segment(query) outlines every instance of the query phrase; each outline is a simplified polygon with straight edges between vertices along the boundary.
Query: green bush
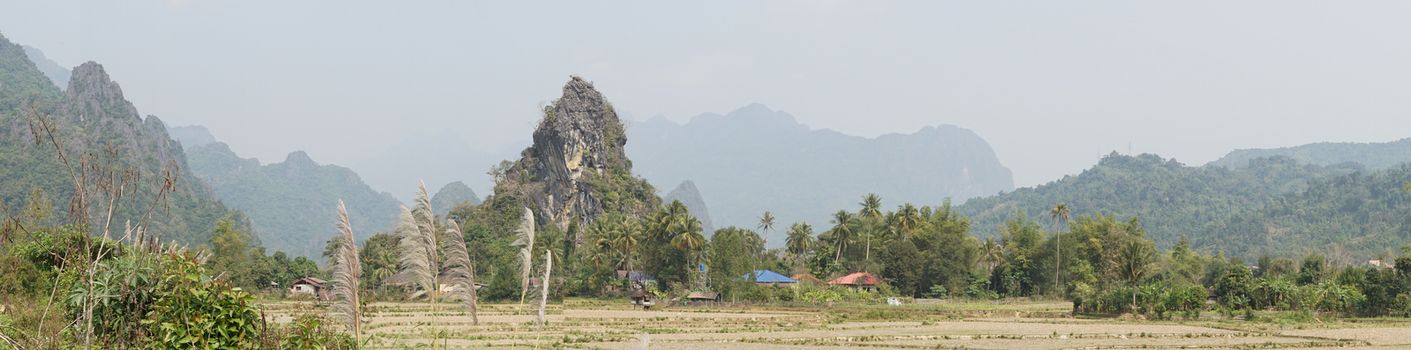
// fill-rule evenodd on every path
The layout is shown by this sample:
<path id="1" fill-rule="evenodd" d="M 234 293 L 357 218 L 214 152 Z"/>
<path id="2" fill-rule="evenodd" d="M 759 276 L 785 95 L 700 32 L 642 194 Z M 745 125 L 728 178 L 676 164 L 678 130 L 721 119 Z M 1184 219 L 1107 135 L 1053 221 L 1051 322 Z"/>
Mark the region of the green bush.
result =
<path id="1" fill-rule="evenodd" d="M 323 320 L 317 316 L 305 315 L 299 317 L 290 324 L 281 345 L 285 349 L 307 349 L 312 350 L 335 349 L 354 349 L 358 347 L 355 340 L 346 334 L 324 326 Z"/>
<path id="2" fill-rule="evenodd" d="M 148 347 L 160 349 L 194 349 L 241 348 L 248 347 L 254 342 L 260 317 L 251 295 L 222 281 L 211 281 L 196 262 L 177 256 L 165 256 L 171 266 L 157 287 L 158 294 L 156 302 L 142 323 L 147 326 L 153 342 Z"/>

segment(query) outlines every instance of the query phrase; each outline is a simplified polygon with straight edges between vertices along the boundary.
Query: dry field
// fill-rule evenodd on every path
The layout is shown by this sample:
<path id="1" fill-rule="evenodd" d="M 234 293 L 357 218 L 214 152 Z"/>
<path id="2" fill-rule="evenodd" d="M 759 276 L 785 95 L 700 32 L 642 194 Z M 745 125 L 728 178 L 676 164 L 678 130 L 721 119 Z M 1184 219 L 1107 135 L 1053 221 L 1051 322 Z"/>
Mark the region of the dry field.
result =
<path id="1" fill-rule="evenodd" d="M 551 308 L 547 326 L 534 326 L 534 310 L 514 304 L 481 305 L 480 326 L 472 325 L 470 317 L 453 304 L 438 305 L 436 312 L 425 303 L 377 303 L 370 306 L 367 333 L 372 335 L 370 349 L 426 348 L 432 339 L 450 349 L 521 348 L 614 349 L 829 349 L 852 348 L 895 349 L 1356 349 L 1411 349 L 1411 320 L 1332 320 L 1282 324 L 1211 319 L 1184 322 L 1066 318 L 1067 303 L 1047 302 L 964 302 L 901 305 L 672 307 L 647 311 L 635 310 L 624 303 L 574 300 Z M 294 314 L 319 310 L 309 302 L 284 302 L 265 305 L 274 321 L 286 321 Z"/>

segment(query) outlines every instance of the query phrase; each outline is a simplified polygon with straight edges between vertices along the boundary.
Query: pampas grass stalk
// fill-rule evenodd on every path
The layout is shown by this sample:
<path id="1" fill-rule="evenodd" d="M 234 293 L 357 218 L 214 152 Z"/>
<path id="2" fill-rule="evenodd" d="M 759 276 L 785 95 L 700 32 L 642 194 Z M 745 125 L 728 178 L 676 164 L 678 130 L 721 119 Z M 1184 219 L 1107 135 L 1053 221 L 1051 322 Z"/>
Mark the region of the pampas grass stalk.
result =
<path id="1" fill-rule="evenodd" d="M 437 273 L 436 260 L 436 240 L 432 237 L 428 237 L 419 229 L 411 209 L 402 206 L 397 232 L 400 237 L 399 248 L 401 252 L 399 263 L 402 273 L 406 275 L 415 287 L 427 293 L 432 293 L 436 291 L 436 277 Z"/>
<path id="2" fill-rule="evenodd" d="M 336 224 L 339 236 L 335 238 L 339 241 L 337 252 L 334 256 L 332 278 L 336 300 L 331 306 L 330 310 L 334 318 L 345 322 L 352 333 L 355 340 L 360 338 L 361 332 L 361 321 L 359 287 L 359 281 L 361 273 L 361 265 L 355 241 L 344 202 L 340 199 L 338 203 L 338 220 Z"/>
<path id="3" fill-rule="evenodd" d="M 521 292 L 520 305 L 524 304 L 529 285 L 529 280 L 532 269 L 532 255 L 535 238 L 535 224 L 533 213 L 529 208 L 525 207 L 523 213 L 520 225 L 517 231 L 518 237 L 514 244 L 520 247 L 521 267 Z"/>
<path id="4" fill-rule="evenodd" d="M 541 282 L 541 298 L 538 310 L 538 325 L 542 328 L 545 324 L 545 311 L 549 294 L 549 281 L 551 277 L 553 253 L 546 249 L 545 254 L 544 276 Z"/>
<path id="5" fill-rule="evenodd" d="M 473 325 L 478 325 L 477 304 L 478 297 L 475 282 L 475 275 L 474 266 L 468 254 L 468 248 L 464 239 L 464 234 L 460 227 L 455 221 L 447 220 L 445 234 L 441 241 L 443 245 L 443 253 L 446 259 L 443 265 L 446 271 L 444 274 L 446 283 L 452 286 L 458 286 L 452 292 L 464 302 L 472 318 Z"/>
<path id="6" fill-rule="evenodd" d="M 401 238 L 399 245 L 402 254 L 399 261 L 402 271 L 410 277 L 415 285 L 426 293 L 431 309 L 431 323 L 436 325 L 437 302 L 439 291 L 440 258 L 439 253 L 439 234 L 435 229 L 435 217 L 424 182 L 420 182 L 414 210 L 403 206 L 397 231 Z"/>

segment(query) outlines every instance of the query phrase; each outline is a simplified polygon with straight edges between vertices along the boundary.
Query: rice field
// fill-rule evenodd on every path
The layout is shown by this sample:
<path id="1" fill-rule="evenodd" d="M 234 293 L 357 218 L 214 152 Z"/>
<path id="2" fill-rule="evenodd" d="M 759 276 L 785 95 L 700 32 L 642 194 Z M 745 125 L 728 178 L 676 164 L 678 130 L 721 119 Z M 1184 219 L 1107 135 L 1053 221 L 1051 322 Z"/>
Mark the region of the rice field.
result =
<path id="1" fill-rule="evenodd" d="M 890 349 L 1317 349 L 1411 349 L 1411 319 L 1330 319 L 1293 323 L 1237 321 L 1212 318 L 1180 322 L 1103 318 L 1068 318 L 1069 304 L 1056 302 L 943 302 L 897 306 L 877 305 L 747 306 L 682 306 L 645 310 L 634 309 L 624 301 L 571 300 L 550 307 L 546 326 L 535 326 L 535 309 L 515 304 L 483 304 L 479 326 L 458 305 L 415 303 L 371 303 L 365 331 L 370 349 L 426 348 L 434 341 L 442 349 L 512 349 L 535 348 L 572 349 L 830 349 L 853 348 Z M 266 304 L 267 315 L 272 322 L 286 322 L 299 313 L 319 312 L 321 307 L 310 302 L 282 302 Z"/>

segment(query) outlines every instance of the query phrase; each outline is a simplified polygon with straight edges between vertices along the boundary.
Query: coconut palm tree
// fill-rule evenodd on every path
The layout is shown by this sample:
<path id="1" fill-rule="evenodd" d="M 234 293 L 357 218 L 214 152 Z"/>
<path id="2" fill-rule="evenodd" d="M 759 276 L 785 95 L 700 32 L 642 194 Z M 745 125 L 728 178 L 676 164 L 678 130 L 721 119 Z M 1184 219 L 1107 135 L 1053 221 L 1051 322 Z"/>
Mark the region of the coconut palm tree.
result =
<path id="1" fill-rule="evenodd" d="M 912 238 L 923 223 L 924 219 L 918 209 L 912 203 L 906 203 L 899 206 L 895 218 L 896 231 L 901 234 L 902 238 L 908 240 Z"/>
<path id="2" fill-rule="evenodd" d="M 674 231 L 676 231 L 671 241 L 672 246 L 679 250 L 683 251 L 687 257 L 687 275 L 691 276 L 696 269 L 700 253 L 706 242 L 705 238 L 701 232 L 702 228 L 699 220 L 689 216 L 684 220 L 678 221 L 682 224 L 676 226 Z"/>
<path id="3" fill-rule="evenodd" d="M 770 211 L 765 211 L 759 218 L 758 226 L 767 238 L 768 233 L 775 226 L 775 222 L 776 218 Z"/>
<path id="4" fill-rule="evenodd" d="M 835 254 L 835 262 L 840 261 L 843 250 L 846 249 L 847 242 L 851 239 L 853 231 L 852 227 L 854 223 L 855 219 L 854 215 L 844 210 L 840 210 L 834 214 L 832 221 L 834 225 L 831 230 L 835 238 L 838 242 L 838 248 Z"/>
<path id="5" fill-rule="evenodd" d="M 1055 234 L 1055 292 L 1061 291 L 1061 241 L 1062 229 L 1059 225 L 1066 225 L 1070 215 L 1070 208 L 1064 203 L 1058 203 L 1050 211 L 1050 217 L 1054 220 L 1056 233 Z"/>
<path id="6" fill-rule="evenodd" d="M 641 241 L 642 230 L 639 224 L 634 220 L 628 220 L 618 228 L 618 232 L 613 237 L 612 246 L 617 250 L 623 264 L 628 272 L 632 271 L 635 260 L 635 254 Z"/>
<path id="7" fill-rule="evenodd" d="M 1132 291 L 1132 304 L 1133 312 L 1136 312 L 1136 297 L 1137 285 L 1148 275 L 1155 258 L 1155 249 L 1152 242 L 1138 237 L 1128 237 L 1126 243 L 1121 246 L 1118 254 L 1121 261 L 1118 267 L 1121 277 L 1126 280 Z"/>
<path id="8" fill-rule="evenodd" d="M 789 230 L 786 241 L 786 248 L 797 266 L 800 259 L 805 256 L 814 244 L 813 231 L 812 226 L 806 223 L 800 222 L 792 225 Z"/>
<path id="9" fill-rule="evenodd" d="M 1004 255 L 1003 246 L 993 238 L 986 238 L 986 239 L 981 246 L 980 253 L 979 262 L 985 265 L 988 274 L 992 273 L 996 265 L 1004 259 Z"/>
<path id="10" fill-rule="evenodd" d="M 870 254 L 871 240 L 875 234 L 876 228 L 882 216 L 880 209 L 881 203 L 880 197 L 874 193 L 869 193 L 863 197 L 863 201 L 859 203 L 862 208 L 859 213 L 859 217 L 863 220 L 864 226 L 862 234 L 865 238 L 865 248 L 864 261 L 870 261 Z"/>

